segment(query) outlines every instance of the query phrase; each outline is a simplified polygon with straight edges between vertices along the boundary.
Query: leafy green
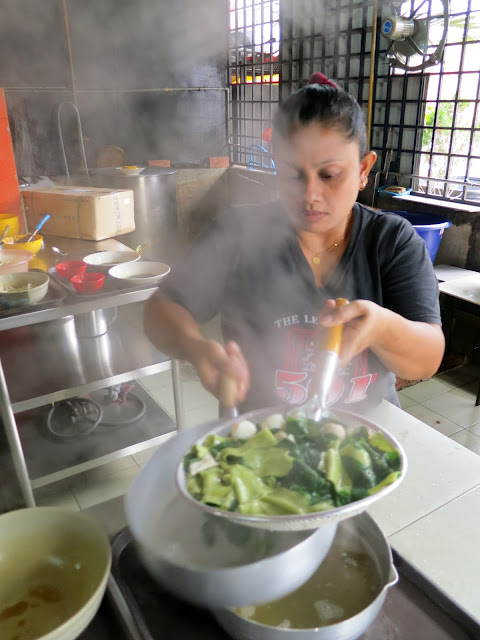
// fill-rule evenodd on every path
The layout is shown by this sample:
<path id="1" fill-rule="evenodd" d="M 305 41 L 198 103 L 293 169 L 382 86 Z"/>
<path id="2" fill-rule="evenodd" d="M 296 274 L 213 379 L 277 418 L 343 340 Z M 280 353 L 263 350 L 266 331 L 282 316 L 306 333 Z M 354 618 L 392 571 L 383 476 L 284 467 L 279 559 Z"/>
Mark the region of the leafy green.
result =
<path id="1" fill-rule="evenodd" d="M 323 433 L 323 425 L 332 419 L 316 422 L 303 417 L 295 418 L 288 417 L 282 430 L 259 429 L 255 435 L 244 441 L 216 435 L 210 436 L 200 445 L 194 445 L 184 458 L 188 490 L 196 499 L 219 508 L 248 514 L 273 515 L 310 513 L 338 507 L 374 494 L 395 481 L 400 476 L 401 456 L 381 432 L 371 435 L 365 425 L 350 431 L 344 424 L 347 436 L 343 440 L 333 433 Z M 209 452 L 218 464 L 193 476 L 189 472 L 192 463 L 203 458 Z M 205 537 L 212 538 L 212 532 L 206 527 Z"/>

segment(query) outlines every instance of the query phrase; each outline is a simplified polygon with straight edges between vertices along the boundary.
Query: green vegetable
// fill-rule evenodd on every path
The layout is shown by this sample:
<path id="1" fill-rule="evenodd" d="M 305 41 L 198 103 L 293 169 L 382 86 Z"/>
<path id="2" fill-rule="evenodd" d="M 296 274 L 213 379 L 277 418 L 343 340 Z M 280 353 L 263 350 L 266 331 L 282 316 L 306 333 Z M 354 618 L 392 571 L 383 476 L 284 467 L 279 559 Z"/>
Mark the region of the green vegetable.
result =
<path id="1" fill-rule="evenodd" d="M 380 483 L 368 490 L 368 494 L 371 495 L 375 494 L 383 488 L 391 484 L 399 477 L 400 473 L 401 472 L 393 472 L 390 474 L 385 478 Z"/>
<path id="2" fill-rule="evenodd" d="M 326 461 L 326 479 L 332 483 L 334 491 L 334 501 L 336 506 L 347 504 L 351 501 L 352 486 L 352 482 L 346 470 L 342 464 L 342 461 L 340 453 L 338 449 L 332 447 L 328 449 L 325 455 Z"/>
<path id="3" fill-rule="evenodd" d="M 188 490 L 199 501 L 219 508 L 247 514 L 270 515 L 303 514 L 328 510 L 373 495 L 395 481 L 400 475 L 401 456 L 381 432 L 370 436 L 365 426 L 350 431 L 344 424 L 347 436 L 342 441 L 334 434 L 322 434 L 322 423 L 301 417 L 287 419 L 283 430 L 294 437 L 278 440 L 270 429 L 260 429 L 250 439 L 235 439 L 211 434 L 202 444 L 194 445 L 184 458 Z M 199 472 L 193 477 L 189 471 L 191 463 L 205 457 L 209 452 L 217 462 L 217 466 Z M 206 526 L 205 537 L 211 540 L 214 532 Z"/>
<path id="4" fill-rule="evenodd" d="M 376 485 L 376 479 L 372 464 L 371 459 L 367 451 L 356 442 L 347 445 L 341 448 L 339 452 L 342 458 L 342 464 L 344 464 L 346 471 L 351 478 L 353 484 L 359 487 L 368 489 Z"/>

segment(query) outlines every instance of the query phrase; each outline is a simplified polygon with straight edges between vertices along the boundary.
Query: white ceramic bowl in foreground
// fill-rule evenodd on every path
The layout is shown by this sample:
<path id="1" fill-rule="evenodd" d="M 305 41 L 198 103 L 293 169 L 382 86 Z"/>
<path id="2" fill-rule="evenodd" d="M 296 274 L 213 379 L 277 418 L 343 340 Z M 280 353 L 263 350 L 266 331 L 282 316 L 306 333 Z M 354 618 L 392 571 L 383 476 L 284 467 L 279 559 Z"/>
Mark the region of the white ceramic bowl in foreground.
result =
<path id="1" fill-rule="evenodd" d="M 0 630 L 1 640 L 72 640 L 78 637 L 95 616 L 105 592 L 111 564 L 111 550 L 107 535 L 95 522 L 84 514 L 53 507 L 32 507 L 5 513 L 0 516 Z"/>
<path id="2" fill-rule="evenodd" d="M 141 262 L 129 263 L 115 266 L 110 269 L 109 273 L 112 277 L 123 281 L 127 284 L 138 285 L 143 285 L 154 284 L 158 282 L 170 272 L 170 267 L 164 263 L 149 261 Z"/>
<path id="3" fill-rule="evenodd" d="M 87 265 L 101 268 L 108 271 L 111 268 L 116 265 L 125 263 L 134 262 L 140 259 L 139 255 L 132 251 L 104 251 L 87 255 L 82 260 L 87 263 Z"/>

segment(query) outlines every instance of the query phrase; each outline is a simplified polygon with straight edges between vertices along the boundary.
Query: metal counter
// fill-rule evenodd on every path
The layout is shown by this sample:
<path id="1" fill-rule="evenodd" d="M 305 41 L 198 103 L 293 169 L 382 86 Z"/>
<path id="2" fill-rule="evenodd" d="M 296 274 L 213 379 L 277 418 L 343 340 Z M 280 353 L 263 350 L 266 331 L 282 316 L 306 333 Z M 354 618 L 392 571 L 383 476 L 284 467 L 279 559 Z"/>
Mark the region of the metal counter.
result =
<path id="1" fill-rule="evenodd" d="M 64 298 L 59 303 L 30 309 L 19 310 L 0 318 L 0 418 L 4 426 L 15 470 L 26 506 L 35 506 L 31 482 L 14 414 L 36 408 L 49 403 L 158 372 L 171 369 L 177 428 L 183 428 L 183 411 L 179 363 L 156 350 L 141 330 L 131 324 L 119 314 L 105 335 L 81 338 L 75 330 L 74 316 L 100 310 L 111 309 L 132 303 L 145 301 L 157 290 L 156 286 L 124 288 L 120 284 L 118 290 L 105 290 L 95 295 L 83 296 L 66 290 Z M 129 250 L 119 240 L 109 239 L 98 242 L 51 236 L 44 236 L 45 246 L 30 263 L 31 267 L 47 271 L 63 260 L 81 259 L 91 253 L 104 250 Z M 52 251 L 52 245 L 69 254 L 65 258 Z M 145 442 L 139 442 L 138 447 L 145 447 Z M 154 438 L 162 437 L 159 432 Z M 166 425 L 164 431 L 172 428 Z"/>

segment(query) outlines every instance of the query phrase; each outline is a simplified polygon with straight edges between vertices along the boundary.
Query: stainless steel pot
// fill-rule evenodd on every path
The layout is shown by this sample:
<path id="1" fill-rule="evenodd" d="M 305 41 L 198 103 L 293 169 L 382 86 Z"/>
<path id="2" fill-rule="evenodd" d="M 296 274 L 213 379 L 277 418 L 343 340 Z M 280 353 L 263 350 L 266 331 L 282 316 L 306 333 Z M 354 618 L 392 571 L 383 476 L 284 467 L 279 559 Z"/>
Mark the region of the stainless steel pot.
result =
<path id="1" fill-rule="evenodd" d="M 232 610 L 217 611 L 213 613 L 220 624 L 235 640 L 277 640 L 281 638 L 285 640 L 356 640 L 363 634 L 374 621 L 384 602 L 388 589 L 398 581 L 398 575 L 393 563 L 390 547 L 382 532 L 371 517 L 364 513 L 339 523 L 338 536 L 347 532 L 347 538 L 356 539 L 364 545 L 377 566 L 381 581 L 381 590 L 367 607 L 358 613 L 347 619 L 330 625 L 308 629 L 282 628 L 264 625 L 240 615 Z"/>
<path id="2" fill-rule="evenodd" d="M 175 168 L 146 167 L 138 174 L 126 174 L 121 167 L 90 169 L 90 181 L 92 186 L 119 189 L 132 189 L 134 194 L 135 231 L 122 235 L 121 241 L 134 250 L 140 244 L 149 243 L 143 256 L 152 259 L 168 263 L 172 256 L 176 243 L 178 225 L 177 220 L 177 210 Z"/>
<path id="3" fill-rule="evenodd" d="M 180 433 L 161 446 L 131 486 L 125 501 L 126 516 L 142 562 L 150 573 L 162 586 L 180 597 L 196 604 L 212 608 L 239 606 L 280 598 L 299 587 L 315 572 L 331 546 L 337 527 L 336 523 L 329 523 L 314 531 L 290 532 L 274 532 L 257 530 L 232 523 L 225 523 L 216 517 L 207 516 L 191 505 L 177 492 L 174 480 L 176 466 L 190 446 L 212 428 L 212 424 L 205 424 Z M 259 545 L 268 545 L 267 552 L 255 553 Z M 209 538 L 213 526 L 215 541 Z M 243 540 L 242 544 L 236 544 L 235 538 Z"/>

